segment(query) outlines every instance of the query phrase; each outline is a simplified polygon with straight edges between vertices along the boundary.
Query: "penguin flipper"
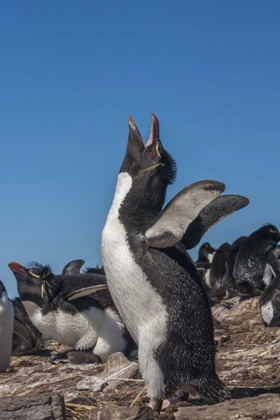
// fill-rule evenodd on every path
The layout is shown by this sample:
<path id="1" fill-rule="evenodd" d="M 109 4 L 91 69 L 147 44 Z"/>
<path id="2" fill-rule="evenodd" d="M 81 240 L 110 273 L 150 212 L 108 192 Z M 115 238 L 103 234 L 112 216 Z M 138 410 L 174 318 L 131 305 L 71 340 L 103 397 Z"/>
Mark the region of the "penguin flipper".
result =
<path id="1" fill-rule="evenodd" d="M 72 301 L 73 301 L 82 297 L 89 296 L 100 290 L 108 289 L 108 285 L 103 283 L 91 286 L 78 289 L 69 293 L 66 297 L 69 302 Z"/>
<path id="2" fill-rule="evenodd" d="M 81 259 L 79 259 L 71 261 L 67 264 L 66 264 L 62 271 L 61 275 L 73 275 L 80 274 L 80 271 L 85 262 L 85 261 Z"/>
<path id="3" fill-rule="evenodd" d="M 31 346 L 34 347 L 36 344 L 36 337 L 31 329 L 24 323 L 19 319 L 16 316 L 14 319 L 14 330 L 13 332 L 25 341 Z"/>
<path id="4" fill-rule="evenodd" d="M 148 245 L 152 247 L 165 248 L 173 246 L 177 244 L 181 240 L 189 226 L 202 210 L 204 208 L 224 191 L 225 185 L 217 181 L 206 180 L 194 183 L 183 189 L 169 202 L 161 212 L 153 224 L 146 230 L 145 235 Z"/>
<path id="5" fill-rule="evenodd" d="M 249 200 L 246 197 L 237 195 L 222 195 L 224 196 L 217 197 L 204 208 L 193 222 L 190 224 L 181 241 L 184 245 L 187 250 L 194 248 L 200 241 L 201 239 L 208 230 L 218 223 L 224 218 L 237 211 L 245 207 L 249 204 Z"/>

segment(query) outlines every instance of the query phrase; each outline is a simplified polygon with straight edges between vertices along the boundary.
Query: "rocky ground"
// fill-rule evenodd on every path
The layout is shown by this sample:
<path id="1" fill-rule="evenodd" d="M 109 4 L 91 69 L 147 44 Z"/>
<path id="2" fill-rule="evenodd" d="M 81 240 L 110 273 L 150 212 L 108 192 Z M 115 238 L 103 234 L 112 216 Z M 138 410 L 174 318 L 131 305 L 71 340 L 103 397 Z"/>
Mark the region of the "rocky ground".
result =
<path id="1" fill-rule="evenodd" d="M 105 364 L 76 366 L 62 359 L 54 364 L 48 363 L 51 351 L 64 351 L 65 347 L 51 341 L 45 341 L 43 349 L 34 354 L 17 357 L 13 357 L 8 372 L 0 375 L 0 419 L 31 420 L 64 419 L 129 420 L 137 419 L 148 420 L 152 419 L 205 420 L 226 420 L 237 419 L 250 420 L 269 419 L 280 420 L 280 383 L 279 379 L 280 365 L 280 328 L 265 328 L 260 317 L 257 298 L 243 301 L 236 297 L 226 302 L 233 304 L 230 308 L 219 305 L 212 308 L 215 321 L 215 335 L 217 347 L 217 370 L 221 379 L 232 391 L 232 400 L 214 405 L 208 405 L 204 401 L 196 399 L 182 402 L 169 406 L 165 412 L 154 414 L 146 406 L 148 401 L 143 381 L 139 373 L 137 361 L 129 361 L 120 353 L 113 354 Z"/>

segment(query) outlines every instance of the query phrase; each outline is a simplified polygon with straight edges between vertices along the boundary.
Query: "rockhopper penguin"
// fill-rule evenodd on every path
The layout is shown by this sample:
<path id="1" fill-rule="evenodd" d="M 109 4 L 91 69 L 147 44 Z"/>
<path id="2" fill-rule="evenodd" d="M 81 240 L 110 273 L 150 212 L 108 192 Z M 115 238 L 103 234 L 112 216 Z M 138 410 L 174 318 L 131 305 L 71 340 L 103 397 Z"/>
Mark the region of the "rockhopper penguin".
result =
<path id="1" fill-rule="evenodd" d="M 0 279 L 0 372 L 5 372 L 8 367 L 9 367 L 12 348 L 13 327 L 14 321 L 14 314 L 12 302 L 8 298 L 6 289 L 4 285 Z"/>
<path id="2" fill-rule="evenodd" d="M 10 262 L 9 266 L 16 278 L 20 298 L 32 322 L 45 337 L 53 339 L 77 350 L 86 350 L 83 360 L 81 351 L 71 354 L 71 362 L 74 356 L 80 361 L 93 362 L 100 361 L 104 363 L 110 354 L 120 351 L 128 355 L 137 347 L 123 323 L 112 300 L 107 284 L 105 276 L 94 274 L 78 274 L 77 269 L 64 270 L 65 275 L 54 275 L 49 267 L 36 263 L 26 267 L 16 262 Z M 67 274 L 72 272 L 76 274 Z"/>
<path id="3" fill-rule="evenodd" d="M 200 247 L 198 253 L 198 258 L 195 264 L 196 267 L 204 284 L 206 288 L 211 288 L 210 281 L 210 269 L 214 254 L 214 253 L 217 249 L 212 247 L 209 242 L 204 242 Z"/>
<path id="4" fill-rule="evenodd" d="M 241 247 L 237 255 L 234 266 L 233 274 L 235 289 L 240 296 L 258 296 L 278 273 L 279 271 L 279 260 L 277 256 L 277 250 L 276 246 L 280 239 L 280 234 L 276 226 L 268 224 L 263 226 L 249 235 Z"/>
<path id="5" fill-rule="evenodd" d="M 129 137 L 126 153 L 118 176 L 115 194 L 102 234 L 102 257 L 108 285 L 115 303 L 125 323 L 138 346 L 139 368 L 146 385 L 151 407 L 155 410 L 160 411 L 163 399 L 171 396 L 180 388 L 188 392 L 195 389 L 204 397 L 214 403 L 230 397 L 230 393 L 217 376 L 215 369 L 215 351 L 212 318 L 207 295 L 195 266 L 185 249 L 195 246 L 208 228 L 231 212 L 231 208 L 210 219 L 203 210 L 220 195 L 225 185 L 216 181 L 201 181 L 186 187 L 176 195 L 163 210 L 167 186 L 175 180 L 176 172 L 176 164 L 172 157 L 165 151 L 159 138 L 159 126 L 157 118 L 152 114 L 152 127 L 149 141 L 144 145 L 141 135 L 132 118 L 129 116 Z M 236 209 L 241 208 L 249 203 L 245 197 L 238 197 L 239 204 Z M 189 227 L 194 236 L 188 237 Z"/>

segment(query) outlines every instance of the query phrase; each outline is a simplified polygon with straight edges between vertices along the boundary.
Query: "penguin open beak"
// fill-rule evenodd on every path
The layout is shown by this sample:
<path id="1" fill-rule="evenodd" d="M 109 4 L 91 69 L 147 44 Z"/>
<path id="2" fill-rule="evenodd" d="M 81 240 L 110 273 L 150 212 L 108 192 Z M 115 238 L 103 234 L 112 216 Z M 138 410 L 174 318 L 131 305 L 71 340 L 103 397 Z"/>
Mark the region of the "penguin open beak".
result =
<path id="1" fill-rule="evenodd" d="M 151 145 L 157 140 L 159 139 L 159 122 L 157 117 L 153 114 L 151 114 L 152 118 L 152 122 L 150 134 L 149 138 L 146 144 L 145 143 L 145 148 L 149 147 Z"/>
<path id="2" fill-rule="evenodd" d="M 23 274 L 24 273 L 25 275 L 26 271 L 25 273 L 25 267 L 20 264 L 16 262 L 11 262 L 8 264 L 9 268 L 13 271 L 13 273 Z"/>

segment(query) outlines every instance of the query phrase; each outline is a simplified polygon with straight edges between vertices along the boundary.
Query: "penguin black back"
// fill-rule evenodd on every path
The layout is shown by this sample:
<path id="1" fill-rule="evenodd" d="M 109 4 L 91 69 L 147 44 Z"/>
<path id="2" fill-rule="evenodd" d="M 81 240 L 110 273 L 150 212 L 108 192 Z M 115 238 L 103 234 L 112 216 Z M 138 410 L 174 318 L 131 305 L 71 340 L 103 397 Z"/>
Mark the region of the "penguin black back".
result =
<path id="1" fill-rule="evenodd" d="M 271 224 L 268 224 L 263 226 L 249 235 L 241 247 L 237 255 L 233 272 L 235 287 L 239 295 L 244 296 L 258 296 L 270 280 L 264 280 L 265 270 L 270 273 L 270 277 L 277 275 L 279 268 L 279 262 L 276 255 L 276 246 L 280 239 L 280 234 L 277 227 Z"/>

